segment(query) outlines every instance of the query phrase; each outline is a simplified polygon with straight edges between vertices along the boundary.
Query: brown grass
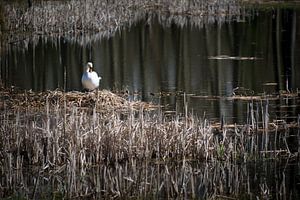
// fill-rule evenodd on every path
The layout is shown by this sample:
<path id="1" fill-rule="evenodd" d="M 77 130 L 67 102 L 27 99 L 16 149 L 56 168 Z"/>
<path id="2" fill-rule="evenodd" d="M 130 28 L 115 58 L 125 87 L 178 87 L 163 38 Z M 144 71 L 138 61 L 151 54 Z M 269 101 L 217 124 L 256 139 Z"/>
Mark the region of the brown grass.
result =
<path id="1" fill-rule="evenodd" d="M 272 121 L 267 114 L 267 108 L 262 107 L 262 115 L 249 115 L 249 124 L 241 125 L 223 125 L 211 124 L 208 120 L 195 117 L 187 112 L 181 115 L 164 114 L 163 110 L 158 106 L 142 102 L 132 102 L 123 97 L 105 90 L 86 93 L 53 91 L 39 93 L 27 91 L 20 91 L 14 88 L 7 89 L 1 88 L 0 123 L 0 168 L 2 178 L 0 193 L 1 197 L 10 197 L 14 191 L 18 191 L 27 198 L 41 198 L 44 183 L 53 182 L 52 190 L 63 197 L 76 198 L 90 197 L 97 198 L 101 196 L 108 198 L 119 197 L 146 197 L 150 195 L 160 194 L 165 197 L 173 197 L 185 195 L 191 197 L 195 196 L 195 180 L 193 176 L 192 162 L 205 161 L 213 163 L 221 161 L 226 163 L 239 162 L 245 162 L 261 158 L 282 158 L 291 157 L 296 154 L 292 153 L 287 142 L 290 129 L 297 128 L 299 124 L 290 125 L 283 121 Z M 29 169 L 29 174 L 33 174 L 35 178 L 31 178 L 22 172 Z M 170 161 L 181 164 L 170 168 Z"/>
<path id="2" fill-rule="evenodd" d="M 238 18 L 243 12 L 237 0 L 206 1 L 156 0 L 143 1 L 129 0 L 110 1 L 92 0 L 75 0 L 70 1 L 34 1 L 33 6 L 29 8 L 25 5 L 11 3 L 1 5 L 5 16 L 2 20 L 6 30 L 2 30 L 7 37 L 6 40 L 13 43 L 24 41 L 28 38 L 41 35 L 54 36 L 68 35 L 77 36 L 88 35 L 93 33 L 97 33 L 102 37 L 109 37 L 123 28 L 131 25 L 143 19 L 150 24 L 152 20 L 158 20 L 165 25 L 170 25 L 173 23 L 183 26 L 188 22 L 192 25 L 199 26 L 203 26 L 203 24 L 216 22 L 221 23 L 231 19 Z"/>
<path id="3" fill-rule="evenodd" d="M 64 92 L 60 90 L 42 92 L 24 91 L 12 87 L 8 89 L 2 88 L 0 90 L 1 99 L 3 100 L 0 105 L 0 109 L 23 110 L 23 109 L 40 110 L 40 111 L 46 108 L 47 106 L 52 108 L 56 106 L 60 106 L 61 107 L 66 106 L 67 110 L 75 106 L 83 110 L 91 108 L 96 108 L 97 111 L 103 113 L 113 111 L 126 111 L 130 107 L 135 110 L 142 106 L 146 110 L 150 110 L 158 108 L 158 106 L 148 103 L 137 101 L 130 101 L 126 100 L 126 94 L 122 94 L 118 95 L 111 92 L 107 90 L 97 90 L 90 92 L 80 92 L 76 91 Z"/>
<path id="4" fill-rule="evenodd" d="M 235 159 L 245 153 L 258 154 L 262 151 L 277 150 L 269 148 L 270 143 L 264 148 L 259 148 L 253 151 L 246 148 L 252 137 L 268 137 L 271 133 L 284 132 L 289 128 L 295 128 L 299 125 L 295 122 L 288 125 L 284 120 L 270 120 L 268 113 L 268 105 L 261 105 L 261 116 L 250 104 L 249 124 L 242 125 L 232 124 L 211 124 L 208 120 L 198 118 L 186 112 L 181 115 L 172 114 L 162 111 L 160 107 L 149 103 L 128 101 L 123 97 L 106 90 L 85 93 L 79 92 L 64 92 L 60 91 L 36 92 L 26 91 L 22 92 L 12 88 L 7 90 L 3 89 L 0 91 L 2 104 L 0 105 L 3 137 L 10 131 L 12 137 L 17 137 L 12 140 L 19 141 L 13 149 L 19 149 L 19 145 L 26 146 L 28 141 L 18 136 L 30 134 L 28 139 L 32 142 L 43 146 L 38 138 L 45 138 L 54 142 L 55 146 L 63 146 L 66 141 L 77 150 L 82 149 L 77 144 L 86 145 L 92 151 L 88 155 L 92 157 L 96 155 L 98 161 L 113 161 L 132 158 L 184 158 L 213 160 L 218 157 L 218 149 L 220 145 L 229 148 L 224 153 L 223 159 L 232 159 L 233 153 Z M 55 163 L 56 158 L 53 149 L 49 152 L 52 158 L 51 163 Z M 238 148 L 234 149 L 228 147 L 232 145 L 242 147 L 242 150 Z M 260 145 L 263 140 L 259 139 L 256 145 Z M 31 146 L 31 153 L 36 150 Z M 112 142 L 112 145 L 108 145 L 107 141 Z M 232 141 L 233 138 L 240 141 Z M 45 155 L 37 155 L 41 158 Z M 87 139 L 86 143 L 82 141 Z"/>

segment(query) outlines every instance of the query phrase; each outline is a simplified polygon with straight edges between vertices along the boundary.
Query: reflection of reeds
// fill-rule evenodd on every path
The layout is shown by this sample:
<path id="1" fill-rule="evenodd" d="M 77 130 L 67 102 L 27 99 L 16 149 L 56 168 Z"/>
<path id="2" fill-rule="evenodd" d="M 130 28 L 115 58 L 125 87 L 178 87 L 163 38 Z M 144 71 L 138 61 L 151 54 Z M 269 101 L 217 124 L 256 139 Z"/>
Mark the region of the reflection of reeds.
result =
<path id="1" fill-rule="evenodd" d="M 24 93 L 12 89 L 8 90 L 2 89 L 0 111 L 0 137 L 1 175 L 3 179 L 1 183 L 2 192 L 1 197 L 6 197 L 8 193 L 17 190 L 28 197 L 37 197 L 43 191 L 43 187 L 51 182 L 51 189 L 60 195 L 72 198 L 77 197 L 148 197 L 148 195 L 159 195 L 165 197 L 193 197 L 198 195 L 199 189 L 203 185 L 203 195 L 221 195 L 227 192 L 222 188 L 213 188 L 209 174 L 201 175 L 203 173 L 212 173 L 208 167 L 206 172 L 201 169 L 198 173 L 192 166 L 193 161 L 209 161 L 213 163 L 220 161 L 228 164 L 224 173 L 228 173 L 232 162 L 247 162 L 262 156 L 270 158 L 284 158 L 291 155 L 286 142 L 288 129 L 300 124 L 288 124 L 283 121 L 276 121 L 269 123 L 267 118 L 267 108 L 262 105 L 261 112 L 251 109 L 250 124 L 240 125 L 224 125 L 222 129 L 205 119 L 201 119 L 187 113 L 185 115 L 165 116 L 161 109 L 150 104 L 139 102 L 130 102 L 123 98 L 107 91 L 102 91 L 87 93 L 72 92 L 64 93 L 58 91 L 39 93 L 28 92 Z M 26 172 L 34 175 L 34 179 L 26 178 L 25 169 L 33 170 Z M 174 166 L 166 164 L 171 161 L 182 163 Z M 223 177 L 233 176 L 231 172 Z M 232 177 L 231 181 L 240 180 Z M 218 180 L 220 175 L 215 174 Z M 198 174 L 198 179 L 194 177 Z"/>

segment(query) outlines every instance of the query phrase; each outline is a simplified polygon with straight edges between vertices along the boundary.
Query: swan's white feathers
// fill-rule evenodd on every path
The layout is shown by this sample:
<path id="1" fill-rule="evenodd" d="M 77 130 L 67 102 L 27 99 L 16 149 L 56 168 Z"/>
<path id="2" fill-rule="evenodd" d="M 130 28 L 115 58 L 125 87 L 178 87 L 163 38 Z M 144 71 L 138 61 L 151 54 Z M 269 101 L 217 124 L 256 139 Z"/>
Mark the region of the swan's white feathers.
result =
<path id="1" fill-rule="evenodd" d="M 91 62 L 88 62 L 86 68 L 85 72 L 83 73 L 81 81 L 84 88 L 89 90 L 93 90 L 99 87 L 100 81 L 101 79 L 95 71 L 93 71 L 93 66 Z"/>

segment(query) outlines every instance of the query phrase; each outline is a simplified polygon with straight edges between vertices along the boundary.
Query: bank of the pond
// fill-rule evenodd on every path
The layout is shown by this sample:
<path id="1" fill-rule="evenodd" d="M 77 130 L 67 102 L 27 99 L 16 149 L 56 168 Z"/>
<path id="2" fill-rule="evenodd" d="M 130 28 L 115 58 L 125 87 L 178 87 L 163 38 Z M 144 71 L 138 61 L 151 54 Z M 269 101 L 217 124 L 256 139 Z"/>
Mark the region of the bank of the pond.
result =
<path id="1" fill-rule="evenodd" d="M 148 18 L 149 24 L 153 18 L 157 19 L 167 25 L 174 23 L 183 26 L 188 22 L 197 26 L 202 26 L 203 24 L 216 22 L 221 23 L 240 16 L 242 12 L 238 0 L 206 1 L 193 2 L 187 1 L 172 1 L 168 0 L 158 1 L 155 0 L 147 1 L 123 0 L 119 1 L 81 0 L 79 1 L 36 1 L 29 7 L 24 3 L 0 3 L 0 9 L 3 13 L 0 17 L 1 27 L 0 32 L 8 43 L 15 43 L 22 42 L 35 35 L 37 36 L 41 35 L 54 36 L 70 35 L 74 37 L 82 36 L 84 34 L 99 33 L 100 37 L 109 37 L 124 27 L 127 27 L 142 19 Z"/>

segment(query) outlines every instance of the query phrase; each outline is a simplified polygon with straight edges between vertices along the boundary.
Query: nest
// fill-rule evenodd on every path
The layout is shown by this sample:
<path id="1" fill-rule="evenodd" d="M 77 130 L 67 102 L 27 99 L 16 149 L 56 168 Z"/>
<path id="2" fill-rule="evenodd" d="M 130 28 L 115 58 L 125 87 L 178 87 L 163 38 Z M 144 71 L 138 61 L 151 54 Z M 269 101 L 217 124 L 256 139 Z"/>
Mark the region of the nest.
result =
<path id="1" fill-rule="evenodd" d="M 1 87 L 0 90 L 0 110 L 8 109 L 13 110 L 21 110 L 23 109 L 38 110 L 60 106 L 68 109 L 73 107 L 77 107 L 81 109 L 86 109 L 95 108 L 99 111 L 103 112 L 114 111 L 127 111 L 130 109 L 138 110 L 142 108 L 147 110 L 151 110 L 157 108 L 155 104 L 138 101 L 131 101 L 127 100 L 126 95 L 122 94 L 115 94 L 110 91 L 106 90 L 97 90 L 89 92 L 83 92 L 75 91 L 65 92 L 58 90 L 41 92 L 37 92 L 22 90 L 13 87 L 9 88 L 5 88 Z"/>

